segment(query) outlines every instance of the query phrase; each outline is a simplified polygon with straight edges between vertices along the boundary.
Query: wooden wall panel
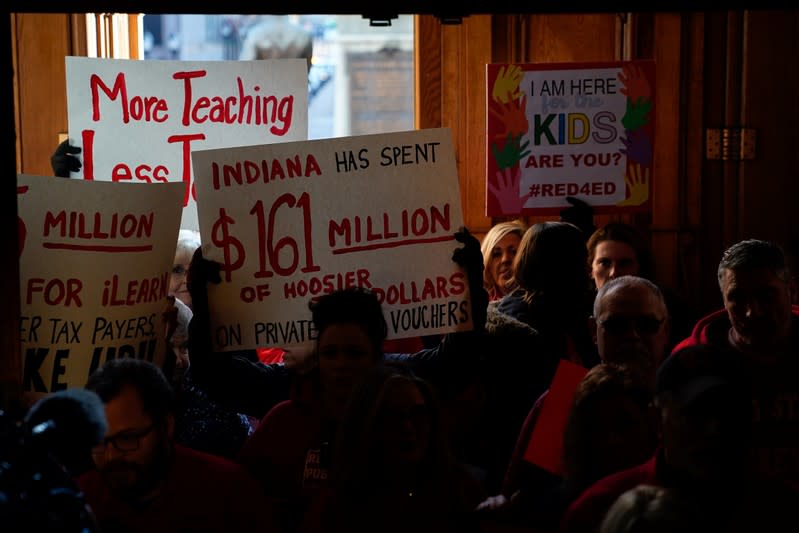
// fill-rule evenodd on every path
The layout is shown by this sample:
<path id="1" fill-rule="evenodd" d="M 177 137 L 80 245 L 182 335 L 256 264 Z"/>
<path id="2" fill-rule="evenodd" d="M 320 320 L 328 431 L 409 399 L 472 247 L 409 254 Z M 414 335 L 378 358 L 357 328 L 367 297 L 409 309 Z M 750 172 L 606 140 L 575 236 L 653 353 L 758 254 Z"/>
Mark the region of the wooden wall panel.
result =
<path id="1" fill-rule="evenodd" d="M 617 59 L 619 50 L 616 39 L 618 15 L 607 14 L 567 14 L 545 15 L 529 15 L 529 40 L 527 44 L 527 61 L 532 62 L 607 61 Z"/>
<path id="2" fill-rule="evenodd" d="M 415 18 L 414 47 L 415 71 L 414 86 L 415 127 L 420 129 L 429 128 L 436 128 L 441 126 L 441 114 L 442 86 L 440 73 L 442 68 L 441 37 L 441 25 L 437 18 L 429 15 L 422 15 Z"/>
<path id="3" fill-rule="evenodd" d="M 684 46 L 685 76 L 682 86 L 685 93 L 685 102 L 683 109 L 684 120 L 681 129 L 683 133 L 678 141 L 683 154 L 680 174 L 678 202 L 681 206 L 680 223 L 682 230 L 678 236 L 677 264 L 678 268 L 676 286 L 688 303 L 695 309 L 716 307 L 702 301 L 702 288 L 706 282 L 702 278 L 702 251 L 705 245 L 700 229 L 706 226 L 702 214 L 702 190 L 704 155 L 704 125 L 702 120 L 705 110 L 703 95 L 705 86 L 704 33 L 706 18 L 702 13 L 688 14 L 685 26 Z M 709 297 L 715 298 L 717 291 Z M 713 280 L 711 275 L 710 284 Z"/>
<path id="4" fill-rule="evenodd" d="M 70 16 L 65 14 L 24 13 L 16 15 L 17 70 L 18 94 L 17 108 L 21 117 L 18 135 L 20 159 L 19 166 L 22 172 L 32 174 L 51 175 L 50 156 L 57 145 L 58 133 L 67 131 L 65 64 L 64 57 L 70 53 L 72 42 Z"/>
<path id="5" fill-rule="evenodd" d="M 457 159 L 465 224 L 474 233 L 481 234 L 490 227 L 490 221 L 485 215 L 485 149 L 484 145 L 485 127 L 485 64 L 490 62 L 491 16 L 469 16 L 459 25 L 443 25 L 441 34 L 442 60 L 441 80 L 442 90 L 442 126 L 451 128 Z"/>
<path id="6" fill-rule="evenodd" d="M 799 72 L 791 63 L 799 52 L 799 10 L 787 11 L 758 11 L 746 11 L 744 18 L 743 45 L 743 65 L 740 125 L 757 130 L 756 159 L 741 162 L 739 178 L 739 238 L 762 238 L 786 244 L 792 236 L 799 236 L 799 219 L 794 215 L 799 199 L 799 137 L 795 133 L 799 125 Z"/>
<path id="7" fill-rule="evenodd" d="M 681 159 L 681 101 L 681 80 L 682 19 L 680 14 L 658 14 L 655 21 L 655 60 L 656 80 L 655 111 L 654 184 L 650 189 L 652 196 L 652 222 L 650 230 L 657 268 L 657 281 L 673 289 L 677 284 L 677 237 L 680 230 L 680 184 L 679 177 L 682 170 Z"/>

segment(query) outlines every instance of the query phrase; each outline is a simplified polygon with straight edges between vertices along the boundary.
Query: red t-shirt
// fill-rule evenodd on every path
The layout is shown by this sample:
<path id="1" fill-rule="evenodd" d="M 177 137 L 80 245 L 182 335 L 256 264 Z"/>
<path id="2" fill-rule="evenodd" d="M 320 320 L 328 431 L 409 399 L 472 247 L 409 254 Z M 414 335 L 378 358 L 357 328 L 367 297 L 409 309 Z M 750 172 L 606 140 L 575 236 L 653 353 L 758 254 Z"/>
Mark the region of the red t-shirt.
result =
<path id="1" fill-rule="evenodd" d="M 257 482 L 239 465 L 226 459 L 176 445 L 174 461 L 162 492 L 154 500 L 143 506 L 132 505 L 115 497 L 109 489 L 97 471 L 91 471 L 79 477 L 77 481 L 96 517 L 101 531 L 159 533 L 186 531 L 197 532 L 236 532 L 275 531 L 275 527 L 269 502 Z"/>

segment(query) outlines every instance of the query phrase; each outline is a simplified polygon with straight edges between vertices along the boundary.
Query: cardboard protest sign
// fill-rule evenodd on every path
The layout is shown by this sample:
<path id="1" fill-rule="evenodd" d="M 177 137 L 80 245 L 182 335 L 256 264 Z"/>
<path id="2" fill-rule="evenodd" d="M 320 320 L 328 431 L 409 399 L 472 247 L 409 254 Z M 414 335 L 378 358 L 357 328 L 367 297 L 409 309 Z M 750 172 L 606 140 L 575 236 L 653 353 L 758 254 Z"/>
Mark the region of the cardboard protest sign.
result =
<path id="1" fill-rule="evenodd" d="M 574 394 L 579 384 L 587 372 L 586 368 L 566 360 L 561 360 L 546 396 L 542 403 L 541 410 L 529 440 L 523 459 L 557 475 L 562 475 L 562 462 L 563 436 Z"/>
<path id="2" fill-rule="evenodd" d="M 166 308 L 166 299 L 181 213 L 182 184 L 175 183 L 147 186 L 121 183 L 95 182 L 18 174 L 17 183 L 20 247 L 19 251 L 21 308 L 20 317 L 20 341 L 24 364 L 23 387 L 26 392 L 43 393 L 84 386 L 90 373 L 110 359 L 118 357 L 136 357 L 162 364 L 166 346 L 162 313 Z"/>
<path id="3" fill-rule="evenodd" d="M 69 132 L 70 143 L 81 147 L 82 170 L 72 175 L 89 180 L 122 181 L 143 183 L 180 182 L 184 184 L 182 228 L 198 229 L 196 202 L 190 158 L 192 150 L 262 144 L 307 139 L 308 119 L 307 61 L 303 58 L 248 61 L 181 61 L 105 59 L 66 57 L 66 68 Z"/>
<path id="4" fill-rule="evenodd" d="M 314 338 L 308 302 L 315 297 L 349 286 L 364 286 L 373 289 L 382 301 L 390 339 L 471 329 L 470 297 L 465 273 L 451 260 L 453 251 L 461 245 L 453 237 L 463 223 L 457 172 L 450 132 L 446 129 L 425 130 L 193 152 L 200 225 L 204 256 L 223 264 L 222 283 L 209 288 L 215 349 L 226 350 L 298 344 Z"/>
<path id="5" fill-rule="evenodd" d="M 577 197 L 592 205 L 595 213 L 614 213 L 650 210 L 653 176 L 655 78 L 653 61 L 620 61 L 596 63 L 545 64 L 487 64 L 486 214 L 490 216 L 529 215 L 555 215 L 568 206 L 567 197 Z"/>

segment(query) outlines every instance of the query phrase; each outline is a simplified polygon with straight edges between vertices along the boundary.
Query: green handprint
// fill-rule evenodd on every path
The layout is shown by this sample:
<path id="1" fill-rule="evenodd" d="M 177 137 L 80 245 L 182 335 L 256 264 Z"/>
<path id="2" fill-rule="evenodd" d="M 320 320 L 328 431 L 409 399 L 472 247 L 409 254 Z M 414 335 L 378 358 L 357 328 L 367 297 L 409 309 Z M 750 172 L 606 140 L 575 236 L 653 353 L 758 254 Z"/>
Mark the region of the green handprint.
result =
<path id="1" fill-rule="evenodd" d="M 653 103 L 648 98 L 640 97 L 635 102 L 630 98 L 627 99 L 626 112 L 621 121 L 625 130 L 632 131 L 639 129 L 649 122 L 648 115 Z"/>
<path id="2" fill-rule="evenodd" d="M 523 158 L 530 154 L 530 150 L 528 149 L 529 143 L 529 139 L 520 145 L 522 134 L 515 136 L 509 134 L 504 145 L 500 151 L 496 144 L 492 144 L 492 150 L 498 169 L 504 169 L 509 168 L 514 166 Z"/>

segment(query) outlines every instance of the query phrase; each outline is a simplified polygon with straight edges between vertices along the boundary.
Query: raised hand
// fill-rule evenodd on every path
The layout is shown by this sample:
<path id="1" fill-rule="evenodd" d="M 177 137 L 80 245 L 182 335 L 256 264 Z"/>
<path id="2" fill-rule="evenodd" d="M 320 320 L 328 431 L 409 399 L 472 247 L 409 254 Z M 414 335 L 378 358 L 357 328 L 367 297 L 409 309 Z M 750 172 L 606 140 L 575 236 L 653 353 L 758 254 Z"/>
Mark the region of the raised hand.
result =
<path id="1" fill-rule="evenodd" d="M 570 223 L 578 227 L 584 233 L 586 240 L 596 230 L 593 219 L 593 210 L 592 206 L 579 198 L 568 196 L 566 199 L 570 206 L 561 210 L 560 215 L 561 221 Z"/>
<path id="2" fill-rule="evenodd" d="M 638 206 L 646 202 L 649 198 L 649 189 L 650 173 L 649 168 L 645 168 L 643 173 L 639 164 L 633 164 L 628 167 L 628 171 L 625 177 L 625 181 L 628 193 L 626 198 L 615 205 L 621 206 Z"/>
<path id="3" fill-rule="evenodd" d="M 531 196 L 531 191 L 521 196 L 520 187 L 520 179 L 521 171 L 519 167 L 507 168 L 496 172 L 496 182 L 488 181 L 487 186 L 492 195 L 496 198 L 503 214 L 512 215 L 521 213 L 525 203 Z"/>
<path id="4" fill-rule="evenodd" d="M 456 248 L 451 258 L 466 271 L 470 290 L 473 325 L 475 330 L 480 330 L 484 328 L 487 316 L 488 294 L 483 285 L 483 277 L 484 263 L 479 240 L 471 234 L 467 228 L 462 227 L 454 235 L 457 241 L 463 243 L 463 247 Z"/>
<path id="5" fill-rule="evenodd" d="M 503 65 L 500 69 L 494 84 L 492 92 L 492 97 L 495 102 L 505 104 L 512 100 L 518 99 L 522 94 L 519 88 L 523 76 L 521 67 L 514 65 L 508 65 L 507 68 Z"/>
<path id="6" fill-rule="evenodd" d="M 498 149 L 496 144 L 492 144 L 492 150 L 498 169 L 505 169 L 517 166 L 517 164 L 522 158 L 527 156 L 531 152 L 527 148 L 529 145 L 529 139 L 520 145 L 521 135 L 515 137 L 509 134 L 501 150 Z"/>
<path id="7" fill-rule="evenodd" d="M 644 167 L 650 167 L 652 160 L 652 142 L 649 136 L 643 130 L 639 129 L 631 132 L 627 130 L 626 137 L 622 137 L 621 140 L 625 147 L 619 151 L 626 155 L 628 162 L 636 163 Z"/>
<path id="8" fill-rule="evenodd" d="M 82 164 L 78 158 L 74 154 L 79 154 L 83 150 L 79 147 L 70 145 L 68 139 L 60 143 L 50 158 L 51 166 L 55 176 L 60 177 L 70 177 L 70 172 L 76 172 L 81 169 Z"/>
<path id="9" fill-rule="evenodd" d="M 221 282 L 221 264 L 204 258 L 201 247 L 194 252 L 187 276 L 187 287 L 192 298 L 192 306 L 193 316 L 189 326 L 189 349 L 191 354 L 201 350 L 210 351 L 211 344 L 210 307 L 209 309 L 207 284 L 211 282 L 217 284 Z"/>
<path id="10" fill-rule="evenodd" d="M 626 111 L 621 121 L 625 130 L 630 131 L 636 130 L 647 124 L 649 121 L 647 116 L 652 106 L 652 101 L 644 97 L 640 97 L 634 101 L 630 98 L 627 99 Z"/>
<path id="11" fill-rule="evenodd" d="M 649 83 L 644 74 L 639 67 L 631 63 L 627 63 L 617 76 L 624 86 L 619 91 L 633 101 L 638 101 L 640 98 L 651 99 L 651 91 Z"/>

